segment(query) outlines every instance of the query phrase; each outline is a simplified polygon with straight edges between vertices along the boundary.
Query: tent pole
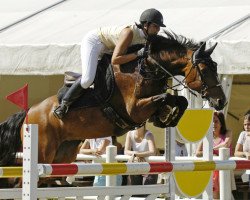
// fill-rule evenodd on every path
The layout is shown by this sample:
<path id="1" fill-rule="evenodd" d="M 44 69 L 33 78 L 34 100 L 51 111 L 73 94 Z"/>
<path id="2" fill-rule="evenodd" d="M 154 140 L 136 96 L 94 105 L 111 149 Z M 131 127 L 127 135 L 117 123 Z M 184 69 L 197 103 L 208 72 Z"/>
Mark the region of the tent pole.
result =
<path id="1" fill-rule="evenodd" d="M 201 40 L 202 41 L 206 41 L 212 38 L 216 38 L 217 37 L 222 33 L 227 30 L 233 27 L 236 28 L 236 26 L 238 26 L 249 18 L 250 18 L 250 14 L 247 14 L 247 15 L 232 23 L 218 31 L 207 37 Z"/>

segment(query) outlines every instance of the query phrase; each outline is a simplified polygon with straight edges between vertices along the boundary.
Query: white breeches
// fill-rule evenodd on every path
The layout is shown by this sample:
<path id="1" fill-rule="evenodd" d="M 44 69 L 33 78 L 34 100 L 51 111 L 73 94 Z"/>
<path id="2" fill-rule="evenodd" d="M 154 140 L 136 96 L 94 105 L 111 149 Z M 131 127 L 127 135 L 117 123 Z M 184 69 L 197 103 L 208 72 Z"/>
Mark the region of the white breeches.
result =
<path id="1" fill-rule="evenodd" d="M 97 66 L 98 62 L 98 58 L 105 52 L 107 51 L 106 47 L 105 46 L 100 40 L 96 29 L 87 33 L 87 34 L 83 39 L 81 45 L 81 55 L 82 67 L 82 71 L 81 86 L 86 89 L 87 88 L 93 83 L 96 73 Z"/>

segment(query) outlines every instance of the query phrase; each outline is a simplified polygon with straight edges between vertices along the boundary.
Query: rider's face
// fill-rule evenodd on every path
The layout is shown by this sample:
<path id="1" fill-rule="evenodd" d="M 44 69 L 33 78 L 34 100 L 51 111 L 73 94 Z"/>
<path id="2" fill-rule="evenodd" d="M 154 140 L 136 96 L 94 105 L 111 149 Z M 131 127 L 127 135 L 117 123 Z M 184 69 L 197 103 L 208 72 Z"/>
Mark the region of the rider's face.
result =
<path id="1" fill-rule="evenodd" d="M 149 25 L 144 28 L 147 30 L 148 35 L 157 35 L 160 30 L 160 26 L 156 24 L 152 23 L 149 24 Z"/>

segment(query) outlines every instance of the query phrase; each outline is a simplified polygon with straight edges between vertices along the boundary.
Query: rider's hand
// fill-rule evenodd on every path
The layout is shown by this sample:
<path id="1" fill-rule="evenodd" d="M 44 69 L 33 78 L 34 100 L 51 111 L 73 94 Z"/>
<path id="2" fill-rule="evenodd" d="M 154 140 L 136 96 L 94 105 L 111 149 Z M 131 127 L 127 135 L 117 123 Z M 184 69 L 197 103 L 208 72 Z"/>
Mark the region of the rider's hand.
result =
<path id="1" fill-rule="evenodd" d="M 148 55 L 148 49 L 144 49 L 146 48 L 145 47 L 141 48 L 139 51 L 138 50 L 136 54 L 138 58 L 146 58 Z"/>

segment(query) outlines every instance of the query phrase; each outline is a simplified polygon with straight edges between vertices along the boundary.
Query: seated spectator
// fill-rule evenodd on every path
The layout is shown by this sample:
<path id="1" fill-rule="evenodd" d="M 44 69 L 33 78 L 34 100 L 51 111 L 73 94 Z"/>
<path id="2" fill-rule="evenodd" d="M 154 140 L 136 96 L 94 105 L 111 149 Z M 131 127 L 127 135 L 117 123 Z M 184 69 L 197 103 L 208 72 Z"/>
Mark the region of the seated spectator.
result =
<path id="1" fill-rule="evenodd" d="M 249 110 L 245 113 L 244 117 L 243 126 L 243 130 L 245 130 L 240 133 L 235 149 L 235 151 L 234 155 L 238 157 L 243 157 L 248 159 L 249 161 L 250 159 L 250 110 Z M 248 179 L 249 180 L 250 180 L 250 174 Z M 250 186 L 250 181 L 247 182 L 249 182 L 249 188 Z"/>
<path id="2" fill-rule="evenodd" d="M 219 148 L 223 147 L 230 148 L 230 155 L 232 155 L 232 144 L 231 146 L 232 140 L 232 132 L 229 130 L 228 130 L 226 126 L 224 114 L 221 112 L 214 112 L 213 123 L 213 154 L 217 156 L 219 155 Z M 219 189 L 219 171 L 215 170 L 213 173 L 213 197 L 214 199 L 218 199 L 220 198 Z M 196 155 L 197 157 L 201 157 L 203 154 L 203 142 L 201 142 L 198 147 L 196 151 Z"/>
<path id="3" fill-rule="evenodd" d="M 156 149 L 154 137 L 152 133 L 146 129 L 145 125 L 135 130 L 128 132 L 126 138 L 124 151 L 125 155 L 130 155 L 137 162 L 146 162 L 145 158 L 147 157 L 156 155 Z M 131 185 L 143 185 L 156 184 L 157 182 L 157 174 L 152 174 L 148 175 L 131 175 L 130 178 Z"/>
<path id="4" fill-rule="evenodd" d="M 104 138 L 90 139 L 86 139 L 82 145 L 79 151 L 80 154 L 86 154 L 90 155 L 91 154 L 97 156 L 101 156 L 101 155 L 106 153 L 106 148 L 107 146 L 112 144 L 112 138 L 110 137 L 106 137 Z M 95 176 L 93 186 L 105 186 L 106 184 L 106 176 L 104 175 L 97 175 L 99 176 Z M 121 176 L 117 176 L 117 185 L 121 185 L 122 181 Z"/>
<path id="5" fill-rule="evenodd" d="M 250 112 L 248 113 L 246 113 L 244 117 L 243 127 L 244 131 L 241 132 L 238 139 L 237 144 L 235 148 L 235 156 L 240 157 L 245 157 L 249 159 L 250 159 Z"/>

